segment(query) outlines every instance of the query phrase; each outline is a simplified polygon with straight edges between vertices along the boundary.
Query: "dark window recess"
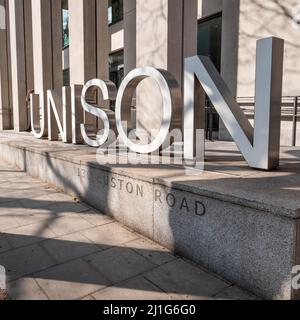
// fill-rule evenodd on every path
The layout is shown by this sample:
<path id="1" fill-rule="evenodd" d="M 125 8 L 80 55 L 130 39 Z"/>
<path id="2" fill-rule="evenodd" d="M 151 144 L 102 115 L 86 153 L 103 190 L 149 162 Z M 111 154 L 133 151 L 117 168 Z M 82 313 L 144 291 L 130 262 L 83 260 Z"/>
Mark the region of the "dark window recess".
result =
<path id="1" fill-rule="evenodd" d="M 111 81 L 119 88 L 124 78 L 124 54 L 123 50 L 115 53 L 110 54 L 109 59 L 109 76 Z M 115 103 L 115 102 L 111 102 L 111 106 L 113 110 Z"/>
<path id="2" fill-rule="evenodd" d="M 67 70 L 63 70 L 63 85 L 66 86 L 70 86 L 70 69 L 65 69 Z"/>
<path id="3" fill-rule="evenodd" d="M 116 84 L 116 85 L 118 89 L 124 77 L 124 55 L 123 50 L 109 55 L 109 66 L 110 80 Z"/>
<path id="4" fill-rule="evenodd" d="M 198 22 L 198 55 L 206 56 L 210 57 L 213 63 L 219 72 L 221 71 L 221 58 L 222 36 L 222 14 L 218 14 L 213 16 L 203 19 Z M 213 132 L 219 132 L 219 117 L 212 105 L 209 99 L 207 97 L 206 104 L 206 134 L 208 139 L 213 139 Z"/>
<path id="5" fill-rule="evenodd" d="M 222 15 L 218 15 L 202 20 L 200 20 L 198 24 L 198 55 L 209 56 L 216 67 L 220 72 L 221 68 L 221 55 L 222 33 Z"/>
<path id="6" fill-rule="evenodd" d="M 109 25 L 111 25 L 123 20 L 123 0 L 109 0 L 108 11 L 108 21 Z"/>

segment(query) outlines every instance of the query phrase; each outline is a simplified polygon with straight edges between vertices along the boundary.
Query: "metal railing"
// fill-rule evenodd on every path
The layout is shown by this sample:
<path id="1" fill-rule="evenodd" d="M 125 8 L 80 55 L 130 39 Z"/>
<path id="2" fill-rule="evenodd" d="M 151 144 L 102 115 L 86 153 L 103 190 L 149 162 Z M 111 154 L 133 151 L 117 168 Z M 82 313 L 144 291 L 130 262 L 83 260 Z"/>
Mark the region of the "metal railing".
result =
<path id="1" fill-rule="evenodd" d="M 213 141 L 213 134 L 215 130 L 214 125 L 214 118 L 217 117 L 218 117 L 218 115 L 215 109 L 209 100 L 206 101 L 205 110 L 205 131 L 206 139 L 210 141 Z"/>
<path id="2" fill-rule="evenodd" d="M 292 139 L 292 146 L 296 146 L 297 127 L 298 119 L 298 105 L 299 97 L 297 96 L 298 97 L 294 97 L 293 114 L 293 125 L 292 129 L 293 134 Z"/>
<path id="3" fill-rule="evenodd" d="M 282 99 L 282 112 L 281 116 L 283 121 L 292 121 L 292 130 L 291 145 L 296 147 L 297 139 L 298 120 L 300 120 L 299 104 L 300 100 L 300 96 L 284 96 Z M 213 125 L 214 117 L 217 116 L 217 112 L 208 100 L 205 107 L 206 113 L 206 138 L 213 141 L 213 135 L 214 129 Z M 253 97 L 238 97 L 237 101 L 249 119 L 254 119 L 254 114 L 255 98 Z"/>

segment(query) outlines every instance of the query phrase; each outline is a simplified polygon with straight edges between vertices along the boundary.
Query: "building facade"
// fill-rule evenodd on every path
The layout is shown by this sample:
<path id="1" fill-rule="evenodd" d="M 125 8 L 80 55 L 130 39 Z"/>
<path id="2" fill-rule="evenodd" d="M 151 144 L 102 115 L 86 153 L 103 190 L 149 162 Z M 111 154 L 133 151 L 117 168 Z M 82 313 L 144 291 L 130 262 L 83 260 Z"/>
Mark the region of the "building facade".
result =
<path id="1" fill-rule="evenodd" d="M 30 130 L 30 122 L 27 103 L 29 91 L 40 94 L 50 89 L 60 91 L 62 86 L 82 85 L 92 78 L 109 79 L 119 86 L 124 77 L 128 72 L 137 67 L 151 66 L 168 70 L 173 74 L 181 88 L 183 87 L 183 67 L 185 58 L 196 54 L 209 56 L 250 119 L 253 119 L 254 110 L 256 49 L 256 41 L 262 37 L 274 36 L 285 39 L 285 49 L 282 121 L 282 145 L 300 145 L 300 129 L 297 98 L 300 94 L 300 49 L 298 42 L 300 31 L 300 8 L 298 0 L 267 0 L 263 2 L 256 0 L 82 0 L 71 1 L 64 0 L 0 0 L 1 15 L 0 30 L 0 128 L 4 130 L 11 129 L 18 131 Z M 136 127 L 148 131 L 159 128 L 161 122 L 162 112 L 161 107 L 162 101 L 160 93 L 154 82 L 148 79 L 138 87 L 132 107 Z M 208 139 L 230 139 L 225 128 L 208 99 L 201 99 L 206 106 L 206 115 L 205 119 Z M 96 130 L 102 126 L 92 117 L 85 114 L 84 121 Z M 108 113 L 114 111 L 114 104 L 106 107 Z"/>

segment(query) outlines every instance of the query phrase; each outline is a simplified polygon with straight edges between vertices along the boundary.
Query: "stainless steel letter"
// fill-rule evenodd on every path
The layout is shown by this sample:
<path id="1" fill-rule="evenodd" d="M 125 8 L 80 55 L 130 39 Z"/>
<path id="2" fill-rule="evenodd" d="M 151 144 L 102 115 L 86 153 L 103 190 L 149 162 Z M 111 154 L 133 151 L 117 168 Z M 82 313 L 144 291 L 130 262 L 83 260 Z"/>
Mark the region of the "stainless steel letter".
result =
<path id="1" fill-rule="evenodd" d="M 102 134 L 98 133 L 96 136 L 96 140 L 90 139 L 87 134 L 85 129 L 85 125 L 81 123 L 81 133 L 83 138 L 87 145 L 94 147 L 99 147 L 104 144 L 107 140 L 109 136 L 110 125 L 109 120 L 107 115 L 104 111 L 99 108 L 92 105 L 86 102 L 86 97 L 87 91 L 93 87 L 98 87 L 101 91 L 103 96 L 103 100 L 106 101 L 114 100 L 117 94 L 117 90 L 115 84 L 110 81 L 105 81 L 97 79 L 94 79 L 87 82 L 83 88 L 81 99 L 82 106 L 85 111 L 103 120 L 104 125 L 104 129 Z"/>
<path id="2" fill-rule="evenodd" d="M 62 87 L 62 96 L 58 96 L 54 90 L 48 90 L 47 93 L 48 120 L 48 139 L 51 141 L 58 140 L 58 133 L 60 133 L 63 142 L 68 143 L 72 142 L 71 117 L 71 87 Z M 58 104 L 60 106 L 60 110 L 57 109 Z"/>
<path id="3" fill-rule="evenodd" d="M 172 126 L 179 128 L 179 123 L 175 123 L 175 118 L 178 114 L 178 110 L 180 106 L 181 99 L 181 95 L 179 87 L 175 79 L 168 71 L 157 69 L 150 67 L 136 69 L 130 72 L 123 81 L 118 92 L 116 103 L 116 123 L 120 138 L 127 147 L 132 151 L 143 154 L 151 153 L 157 150 L 161 147 L 168 136 L 170 129 L 173 129 Z M 133 143 L 127 136 L 122 124 L 122 107 L 124 112 L 129 113 L 131 106 L 134 93 L 139 83 L 149 77 L 156 81 L 160 88 L 163 100 L 163 114 L 162 125 L 157 136 L 150 144 L 145 145 Z"/>
<path id="4" fill-rule="evenodd" d="M 284 41 L 280 39 L 272 37 L 258 41 L 257 50 L 256 83 L 255 122 L 255 131 L 231 93 L 229 89 L 209 58 L 207 57 L 196 57 L 187 58 L 185 62 L 185 75 L 184 110 L 185 114 L 184 125 L 185 159 L 193 159 L 194 131 L 193 123 L 194 109 L 194 94 L 195 76 L 199 80 L 204 90 L 210 99 L 225 125 L 250 167 L 265 170 L 270 170 L 279 167 L 280 136 L 283 65 Z"/>
<path id="5" fill-rule="evenodd" d="M 47 109 L 45 106 L 44 101 L 45 101 L 43 92 L 40 94 L 31 94 L 30 101 L 30 112 L 31 120 L 32 134 L 38 139 L 44 138 L 48 135 L 47 116 Z"/>

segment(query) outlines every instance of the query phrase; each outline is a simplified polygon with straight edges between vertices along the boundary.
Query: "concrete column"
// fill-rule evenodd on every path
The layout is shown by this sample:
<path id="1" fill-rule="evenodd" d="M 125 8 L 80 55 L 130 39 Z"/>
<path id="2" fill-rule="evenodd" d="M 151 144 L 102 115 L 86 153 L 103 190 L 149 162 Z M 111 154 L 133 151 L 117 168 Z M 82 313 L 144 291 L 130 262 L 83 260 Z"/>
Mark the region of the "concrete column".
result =
<path id="1" fill-rule="evenodd" d="M 239 31 L 240 11 L 240 1 L 228 0 L 223 3 L 222 12 L 222 49 L 221 70 L 221 74 L 226 83 L 235 97 L 237 96 L 237 86 L 238 64 Z M 222 120 L 220 118 L 219 127 L 219 140 L 227 140 L 231 141 L 232 139 L 227 130 Z"/>
<path id="2" fill-rule="evenodd" d="M 12 69 L 11 60 L 11 56 L 10 47 L 11 49 L 10 42 L 10 26 L 9 7 L 9 0 L 6 0 L 6 19 L 7 17 L 6 24 L 7 30 L 6 34 L 7 38 L 7 60 L 8 66 L 7 64 L 8 72 L 9 90 L 10 110 L 10 117 L 11 129 L 13 129 L 13 114 L 12 95 L 12 76 L 11 67 Z"/>
<path id="3" fill-rule="evenodd" d="M 32 10 L 31 1 L 24 0 L 24 8 L 25 30 L 25 40 L 26 62 L 26 78 L 27 92 L 30 90 L 34 89 L 34 82 L 33 61 L 33 38 L 32 25 Z"/>
<path id="4" fill-rule="evenodd" d="M 136 0 L 123 0 L 124 12 L 123 26 L 124 30 L 124 74 L 125 76 L 131 71 L 136 68 L 137 64 L 136 47 L 137 42 L 136 31 L 136 21 L 137 23 L 136 14 Z M 126 120 L 131 124 L 132 129 L 137 127 L 136 118 L 136 113 L 133 108 L 130 117 L 131 118 Z M 136 106 L 136 96 L 132 102 L 132 106 Z M 126 116 L 129 117 L 129 114 Z"/>
<path id="5" fill-rule="evenodd" d="M 110 41 L 109 40 L 108 12 L 108 0 L 96 0 L 96 25 L 97 47 L 96 49 L 97 53 L 97 78 L 105 80 L 109 80 L 109 51 L 110 53 L 109 45 Z M 98 105 L 104 108 L 110 119 L 111 128 L 114 127 L 114 115 L 109 109 L 109 102 L 104 102 L 102 98 L 102 94 L 98 93 Z M 103 121 L 99 118 L 97 125 L 98 129 L 103 129 Z"/>
<path id="6" fill-rule="evenodd" d="M 109 43 L 108 10 L 108 0 L 96 0 L 96 7 L 97 17 L 96 15 L 97 23 L 96 27 L 97 33 L 97 77 L 100 79 L 105 79 L 105 80 L 109 78 L 109 65 L 108 61 L 109 53 Z"/>
<path id="7" fill-rule="evenodd" d="M 193 56 L 197 54 L 198 40 L 198 21 L 199 5 L 199 1 L 183 0 L 183 11 L 184 9 L 183 18 L 183 59 Z M 195 90 L 195 99 L 194 120 L 193 118 L 195 130 L 200 129 L 205 129 L 205 102 L 206 96 L 205 92 L 201 86 L 199 82 L 196 81 Z M 195 142 L 194 149 L 194 154 L 196 157 L 197 150 L 197 146 Z M 197 131 L 195 131 L 194 141 L 198 142 L 197 141 Z M 182 83 L 182 88 L 184 87 L 184 83 Z"/>
<path id="8" fill-rule="evenodd" d="M 69 1 L 69 28 L 70 44 L 69 48 L 70 70 L 70 85 L 84 85 L 87 81 L 97 77 L 97 29 L 96 8 L 97 10 L 96 0 L 77 0 L 75 1 Z M 85 113 L 84 118 L 84 123 L 94 128 L 97 128 L 97 121 L 95 117 L 89 114 Z M 90 102 L 97 102 L 96 94 L 91 96 Z"/>
<path id="9" fill-rule="evenodd" d="M 61 91 L 63 84 L 63 76 L 62 45 L 62 0 L 51 0 L 52 26 L 52 48 L 53 70 L 53 89 Z"/>
<path id="10" fill-rule="evenodd" d="M 32 71 L 28 69 L 31 59 L 30 52 L 26 52 L 26 48 L 30 45 L 31 39 L 30 35 L 27 31 L 30 29 L 31 19 L 28 19 L 27 12 L 23 0 L 9 0 L 9 24 L 10 46 L 11 70 L 12 105 L 13 109 L 13 116 L 14 130 L 19 131 L 28 130 L 28 114 L 26 104 L 26 99 L 27 91 L 29 88 L 29 84 L 27 79 L 31 77 Z M 28 5 L 27 0 L 25 5 Z"/>
<path id="11" fill-rule="evenodd" d="M 172 73 L 181 88 L 183 85 L 183 69 L 184 57 L 189 56 L 196 55 L 197 51 L 197 0 L 137 0 L 136 3 L 136 50 L 137 54 L 136 58 L 138 67 L 151 66 L 168 70 Z M 157 86 L 151 79 L 147 79 L 141 84 L 137 90 L 137 127 L 147 131 L 159 129 L 161 125 L 162 113 L 162 98 Z M 181 128 L 181 123 L 176 126 Z"/>
<path id="12" fill-rule="evenodd" d="M 8 57 L 8 39 L 7 35 L 8 29 L 7 17 L 8 9 L 6 6 L 6 0 L 0 0 L 0 20 L 1 18 L 0 25 L 0 130 L 4 130 L 11 129 L 11 113 L 10 106 L 9 85 L 9 80 Z"/>
<path id="13" fill-rule="evenodd" d="M 136 17 L 136 0 L 124 0 L 124 57 L 124 66 L 125 70 L 124 71 L 125 75 L 129 73 L 132 70 L 136 68 L 136 25 L 137 20 Z"/>
<path id="14" fill-rule="evenodd" d="M 33 49 L 34 84 L 34 93 L 40 95 L 40 103 L 37 105 L 33 105 L 33 108 L 38 109 L 42 104 L 44 109 L 44 115 L 41 126 L 44 129 L 41 133 L 42 136 L 47 136 L 48 132 L 47 127 L 48 122 L 47 121 L 47 90 L 55 90 L 57 95 L 61 96 L 63 82 L 62 59 L 62 26 L 61 11 L 62 13 L 61 1 L 57 0 L 50 1 L 44 0 L 31 0 L 32 6 L 32 14 L 33 18 L 32 35 L 34 44 Z M 54 121 L 53 115 L 48 115 L 53 118 L 52 120 Z M 36 122 L 37 118 L 32 121 Z M 54 135 L 58 132 L 52 133 Z M 34 101 L 38 101 L 36 98 Z M 62 103 L 60 107 L 62 108 Z"/>
<path id="15" fill-rule="evenodd" d="M 77 0 L 75 1 L 69 1 L 69 25 L 70 47 L 70 81 L 71 85 L 84 85 L 89 80 L 97 76 L 97 63 L 96 50 L 97 46 L 96 19 L 96 4 L 95 0 Z"/>
<path id="16" fill-rule="evenodd" d="M 34 88 L 36 94 L 41 94 L 50 89 L 61 89 L 63 83 L 62 70 L 62 52 L 61 5 L 59 0 L 48 1 L 44 0 L 32 0 L 33 30 L 33 41 L 34 45 L 33 49 L 34 65 Z"/>

